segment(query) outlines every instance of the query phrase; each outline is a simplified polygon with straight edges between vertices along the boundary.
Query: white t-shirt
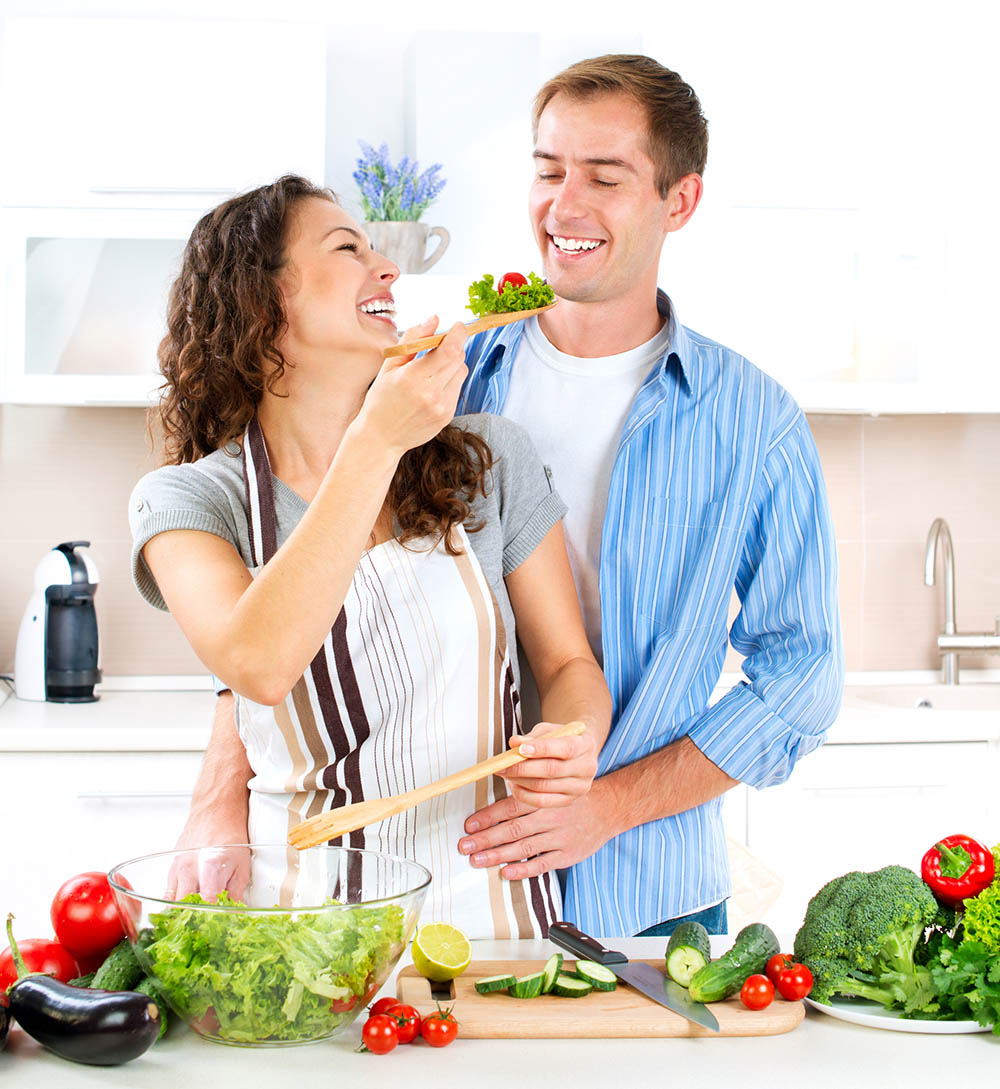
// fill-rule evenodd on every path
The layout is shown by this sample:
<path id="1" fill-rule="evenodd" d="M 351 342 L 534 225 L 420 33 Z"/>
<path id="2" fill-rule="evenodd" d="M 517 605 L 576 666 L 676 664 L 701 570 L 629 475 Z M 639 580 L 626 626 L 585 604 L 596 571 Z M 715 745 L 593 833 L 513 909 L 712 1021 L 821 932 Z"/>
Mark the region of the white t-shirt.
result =
<path id="1" fill-rule="evenodd" d="M 581 604 L 586 632 L 597 661 L 603 665 L 600 592 L 600 548 L 608 491 L 619 440 L 633 400 L 655 360 L 663 355 L 669 342 L 669 326 L 666 322 L 658 334 L 641 346 L 610 357 L 581 358 L 561 353 L 548 341 L 534 317 L 527 321 L 512 371 L 511 383 L 502 414 L 521 425 L 528 433 L 543 461 L 552 468 L 554 482 L 569 508 L 564 520 L 569 558 Z M 524 677 L 527 690 L 522 694 L 525 729 L 539 718 L 533 682 Z"/>

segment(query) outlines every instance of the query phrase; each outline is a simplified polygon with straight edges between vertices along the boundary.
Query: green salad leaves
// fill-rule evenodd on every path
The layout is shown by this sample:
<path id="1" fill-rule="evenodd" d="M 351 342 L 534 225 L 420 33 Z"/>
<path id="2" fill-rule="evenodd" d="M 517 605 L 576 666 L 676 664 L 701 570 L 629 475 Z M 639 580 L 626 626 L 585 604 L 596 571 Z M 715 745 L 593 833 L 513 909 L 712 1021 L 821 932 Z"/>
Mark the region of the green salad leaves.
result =
<path id="1" fill-rule="evenodd" d="M 397 904 L 378 908 L 354 907 L 340 911 L 265 914 L 213 911 L 176 907 L 150 917 L 154 937 L 146 951 L 153 974 L 174 1007 L 187 1018 L 200 1024 L 201 1031 L 231 1042 L 308 1040 L 327 1035 L 353 1016 L 356 1007 L 384 981 L 405 944 L 403 911 Z M 222 893 L 216 903 L 237 907 L 244 906 Z M 180 902 L 194 905 L 207 903 L 196 893 Z"/>
<path id="2" fill-rule="evenodd" d="M 483 317 L 489 314 L 528 310 L 546 306 L 554 301 L 554 292 L 548 284 L 533 272 L 528 274 L 528 283 L 520 287 L 509 283 L 505 285 L 501 296 L 494 287 L 494 276 L 486 273 L 481 280 L 475 281 L 470 285 L 468 308 L 478 317 Z"/>

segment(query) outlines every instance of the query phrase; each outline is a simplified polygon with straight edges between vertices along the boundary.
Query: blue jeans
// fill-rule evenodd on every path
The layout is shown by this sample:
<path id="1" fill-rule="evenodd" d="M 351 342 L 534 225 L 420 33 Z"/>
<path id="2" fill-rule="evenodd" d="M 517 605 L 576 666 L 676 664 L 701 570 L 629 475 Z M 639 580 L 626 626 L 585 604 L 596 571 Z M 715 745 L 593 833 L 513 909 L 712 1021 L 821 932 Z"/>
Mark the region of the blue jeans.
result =
<path id="1" fill-rule="evenodd" d="M 724 934 L 728 932 L 727 922 L 726 901 L 720 903 L 704 910 L 662 922 L 651 927 L 639 933 L 637 937 L 668 937 L 680 923 L 692 921 L 701 923 L 705 927 L 709 934 Z"/>

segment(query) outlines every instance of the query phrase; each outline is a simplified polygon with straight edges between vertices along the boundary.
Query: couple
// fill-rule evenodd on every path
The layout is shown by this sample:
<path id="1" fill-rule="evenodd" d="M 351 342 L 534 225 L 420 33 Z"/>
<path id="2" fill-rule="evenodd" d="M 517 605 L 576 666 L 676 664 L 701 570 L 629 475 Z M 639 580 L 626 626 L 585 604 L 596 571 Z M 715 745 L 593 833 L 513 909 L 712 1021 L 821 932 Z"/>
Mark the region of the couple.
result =
<path id="1" fill-rule="evenodd" d="M 325 809 L 418 786 L 518 742 L 521 700 L 515 630 L 540 700 L 523 741 L 532 756 L 503 775 L 351 835 L 348 842 L 422 860 L 435 875 L 425 917 L 450 920 L 474 937 L 538 937 L 559 916 L 599 935 L 667 934 L 680 918 L 695 918 L 722 934 L 729 883 L 721 796 L 740 780 L 761 787 L 785 781 L 797 759 L 819 745 L 838 708 L 842 676 L 834 539 L 816 452 L 804 417 L 787 393 L 735 353 L 683 327 L 656 280 L 665 235 L 686 225 L 700 200 L 708 134 L 695 92 L 676 75 L 645 56 L 607 56 L 577 63 L 541 88 L 534 109 L 536 171 L 529 198 L 531 222 L 558 305 L 544 315 L 466 340 L 457 324 L 437 349 L 412 361 L 380 360 L 397 336 L 388 306 L 398 269 L 371 249 L 362 230 L 325 191 L 290 177 L 219 206 L 196 226 L 171 295 L 168 335 L 161 346 L 167 465 L 139 482 L 131 502 L 135 580 L 147 600 L 170 609 L 201 659 L 237 696 L 222 696 L 182 844 L 282 841 L 296 822 Z M 707 707 L 730 640 L 744 655 L 744 682 Z M 587 725 L 581 737 L 545 740 L 554 725 L 578 719 Z M 741 608 L 730 630 L 727 613 L 734 588 Z M 434 318 L 406 336 L 433 331 Z"/>

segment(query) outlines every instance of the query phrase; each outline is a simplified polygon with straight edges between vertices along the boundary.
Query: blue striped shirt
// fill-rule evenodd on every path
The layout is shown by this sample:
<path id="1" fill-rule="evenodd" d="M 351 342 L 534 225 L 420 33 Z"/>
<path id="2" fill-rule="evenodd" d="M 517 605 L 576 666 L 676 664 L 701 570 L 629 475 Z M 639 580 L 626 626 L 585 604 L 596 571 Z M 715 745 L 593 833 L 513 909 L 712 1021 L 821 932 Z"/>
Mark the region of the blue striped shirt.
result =
<path id="1" fill-rule="evenodd" d="M 600 573 L 604 670 L 613 700 L 612 728 L 600 758 L 599 775 L 629 764 L 686 735 L 718 768 L 758 789 L 785 781 L 798 759 L 819 746 L 839 707 L 843 681 L 843 657 L 837 601 L 836 547 L 820 465 L 805 416 L 785 390 L 740 355 L 680 325 L 665 294 L 658 305 L 670 324 L 668 347 L 640 386 L 618 444 L 603 527 Z M 567 871 L 564 916 L 592 935 L 628 935 L 720 902 L 731 892 L 720 796 L 692 809 L 631 828 Z M 474 337 L 466 348 L 470 369 L 458 410 L 502 413 L 524 325 L 515 323 Z M 730 641 L 743 658 L 744 680 L 709 708 Z M 742 608 L 729 629 L 729 605 L 734 587 Z"/>

